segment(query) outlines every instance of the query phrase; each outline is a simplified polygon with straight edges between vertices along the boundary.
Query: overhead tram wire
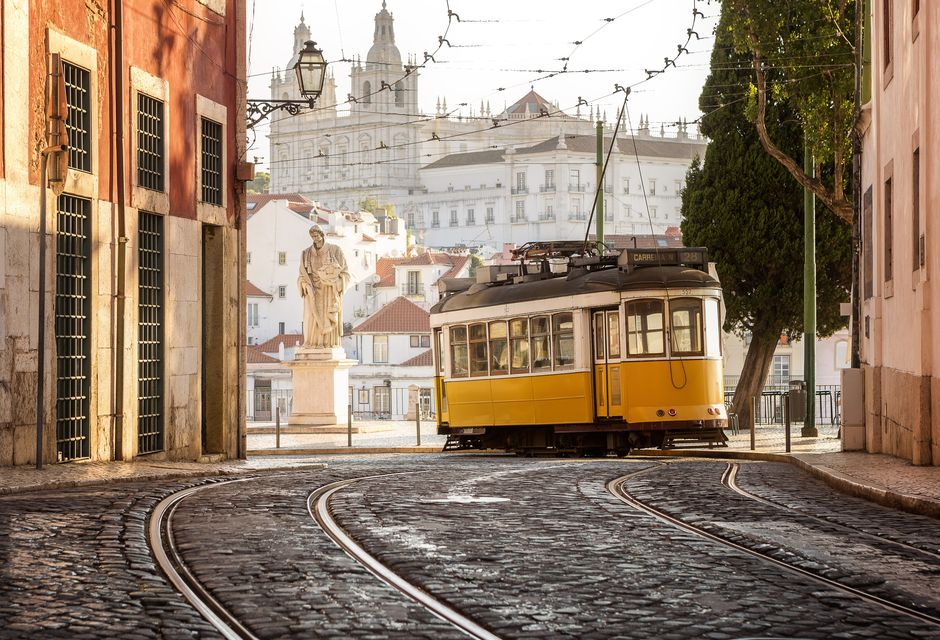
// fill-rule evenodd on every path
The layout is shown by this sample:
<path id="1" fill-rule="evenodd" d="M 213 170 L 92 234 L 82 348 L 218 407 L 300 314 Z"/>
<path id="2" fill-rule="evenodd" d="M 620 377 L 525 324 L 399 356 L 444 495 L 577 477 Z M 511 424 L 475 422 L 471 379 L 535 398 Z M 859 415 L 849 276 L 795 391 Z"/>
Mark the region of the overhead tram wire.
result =
<path id="1" fill-rule="evenodd" d="M 582 247 L 582 253 L 586 252 L 590 230 L 599 197 L 602 192 L 608 166 L 612 153 L 617 141 L 617 137 L 623 117 L 627 101 L 630 93 L 630 89 L 624 89 L 623 92 L 625 94 L 623 103 L 619 112 L 617 120 L 609 148 L 601 171 L 601 175 L 595 190 L 595 194 L 590 213 L 587 220 L 585 235 Z"/>

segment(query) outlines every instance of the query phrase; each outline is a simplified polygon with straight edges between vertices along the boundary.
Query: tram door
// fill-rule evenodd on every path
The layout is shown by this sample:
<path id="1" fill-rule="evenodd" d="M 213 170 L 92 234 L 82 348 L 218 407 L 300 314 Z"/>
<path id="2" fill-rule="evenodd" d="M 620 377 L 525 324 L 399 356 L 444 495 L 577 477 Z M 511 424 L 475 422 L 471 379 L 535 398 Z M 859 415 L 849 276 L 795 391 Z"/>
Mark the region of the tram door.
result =
<path id="1" fill-rule="evenodd" d="M 620 315 L 617 310 L 594 311 L 593 318 L 594 372 L 595 400 L 596 414 L 598 418 L 618 417 L 623 415 L 622 401 L 621 372 Z"/>

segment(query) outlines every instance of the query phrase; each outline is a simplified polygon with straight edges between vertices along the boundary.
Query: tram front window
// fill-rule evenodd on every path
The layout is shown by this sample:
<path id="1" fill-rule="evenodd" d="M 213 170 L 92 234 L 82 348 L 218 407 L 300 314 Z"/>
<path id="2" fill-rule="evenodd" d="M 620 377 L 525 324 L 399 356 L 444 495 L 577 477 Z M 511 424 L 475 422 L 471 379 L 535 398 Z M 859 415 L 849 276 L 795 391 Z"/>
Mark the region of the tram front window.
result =
<path id="1" fill-rule="evenodd" d="M 487 336 L 486 325 L 482 323 L 469 325 L 470 361 L 470 376 L 486 376 L 488 372 L 487 353 Z"/>
<path id="2" fill-rule="evenodd" d="M 552 315 L 553 325 L 552 331 L 555 361 L 555 369 L 571 369 L 574 365 L 574 339 L 573 320 L 571 312 Z"/>
<path id="3" fill-rule="evenodd" d="M 702 304 L 700 299 L 694 298 L 678 298 L 670 301 L 670 308 L 672 331 L 671 348 L 672 354 L 683 355 L 703 355 L 702 333 Z"/>
<path id="4" fill-rule="evenodd" d="M 489 323 L 490 375 L 504 375 L 508 373 L 508 352 L 507 329 L 506 323 L 502 321 L 498 321 Z"/>
<path id="5" fill-rule="evenodd" d="M 536 316 L 531 319 L 531 353 L 532 367 L 533 371 L 538 371 L 551 370 L 551 358 L 549 320 L 548 316 Z"/>
<path id="6" fill-rule="evenodd" d="M 527 373 L 529 368 L 528 322 L 525 318 L 511 320 L 509 324 L 511 352 L 511 373 Z"/>
<path id="7" fill-rule="evenodd" d="M 664 355 L 664 339 L 663 300 L 636 300 L 625 303 L 628 355 L 635 356 Z"/>
<path id="8" fill-rule="evenodd" d="M 465 326 L 460 326 L 450 328 L 451 374 L 454 377 L 466 377 L 468 374 L 468 357 L 467 330 Z"/>

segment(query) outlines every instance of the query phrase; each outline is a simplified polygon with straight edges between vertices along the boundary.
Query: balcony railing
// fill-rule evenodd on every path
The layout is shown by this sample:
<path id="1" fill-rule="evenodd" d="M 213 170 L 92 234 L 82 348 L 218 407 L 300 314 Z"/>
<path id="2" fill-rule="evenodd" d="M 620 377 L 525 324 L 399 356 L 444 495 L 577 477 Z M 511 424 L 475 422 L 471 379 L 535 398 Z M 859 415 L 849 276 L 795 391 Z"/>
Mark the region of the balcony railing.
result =
<path id="1" fill-rule="evenodd" d="M 541 193 L 551 192 L 555 192 L 556 190 L 556 186 L 553 182 L 552 184 L 546 184 L 540 185 L 540 189 L 539 189 Z"/>
<path id="2" fill-rule="evenodd" d="M 556 218 L 554 213 L 541 213 L 538 218 L 540 222 L 550 221 L 554 221 Z"/>
<path id="3" fill-rule="evenodd" d="M 407 283 L 400 286 L 399 290 L 401 295 L 413 299 L 423 300 L 425 296 L 424 288 L 421 283 L 413 284 L 415 283 Z"/>
<path id="4" fill-rule="evenodd" d="M 569 220 L 586 220 L 587 218 L 586 213 L 570 213 L 568 217 Z"/>
<path id="5" fill-rule="evenodd" d="M 528 188 L 525 186 L 512 187 L 511 191 L 512 195 L 517 195 L 528 194 Z"/>
<path id="6" fill-rule="evenodd" d="M 523 224 L 528 222 L 527 216 L 523 215 L 514 215 L 510 221 L 514 224 Z"/>
<path id="7" fill-rule="evenodd" d="M 569 184 L 569 192 L 586 192 L 586 184 Z"/>

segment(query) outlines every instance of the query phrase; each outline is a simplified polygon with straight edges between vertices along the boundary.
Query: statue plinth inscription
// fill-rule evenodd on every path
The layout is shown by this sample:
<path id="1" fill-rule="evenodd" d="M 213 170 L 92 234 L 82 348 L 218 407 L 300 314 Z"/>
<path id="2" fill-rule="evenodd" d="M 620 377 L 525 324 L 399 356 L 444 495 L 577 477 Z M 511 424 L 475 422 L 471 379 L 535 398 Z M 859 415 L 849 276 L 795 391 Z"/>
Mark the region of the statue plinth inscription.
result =
<path id="1" fill-rule="evenodd" d="M 304 302 L 304 342 L 288 365 L 292 369 L 293 385 L 293 404 L 289 423 L 293 425 L 330 426 L 346 423 L 348 402 L 348 371 L 357 361 L 348 359 L 340 343 L 342 332 L 342 298 L 350 278 L 345 258 L 338 246 L 326 243 L 322 230 L 315 225 L 310 231 L 313 244 L 303 251 L 298 282 L 298 287 Z"/>

